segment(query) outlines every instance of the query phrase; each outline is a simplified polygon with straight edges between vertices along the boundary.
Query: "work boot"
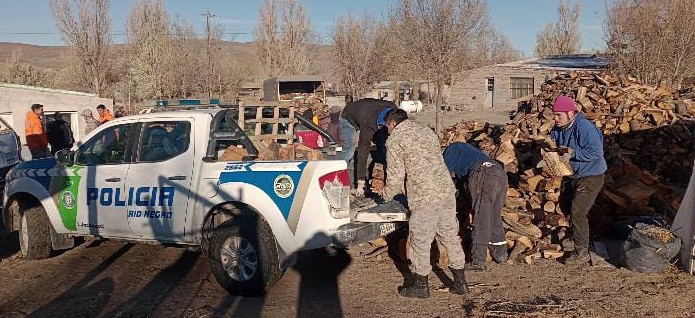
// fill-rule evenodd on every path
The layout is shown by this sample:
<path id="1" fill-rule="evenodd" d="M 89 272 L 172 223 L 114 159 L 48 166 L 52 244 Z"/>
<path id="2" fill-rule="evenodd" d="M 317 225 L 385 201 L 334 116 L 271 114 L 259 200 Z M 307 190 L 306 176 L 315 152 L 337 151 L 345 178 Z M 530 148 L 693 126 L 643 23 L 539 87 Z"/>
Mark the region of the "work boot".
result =
<path id="1" fill-rule="evenodd" d="M 469 288 L 468 288 L 465 276 L 465 269 L 455 269 L 449 268 L 453 275 L 454 279 L 454 284 L 452 288 L 450 288 L 450 293 L 457 294 L 461 295 L 469 293 Z"/>
<path id="2" fill-rule="evenodd" d="M 500 264 L 504 264 L 507 262 L 508 258 L 507 249 L 506 245 L 502 246 L 496 245 L 491 248 L 492 252 L 492 257 L 495 262 Z"/>
<path id="3" fill-rule="evenodd" d="M 577 246 L 573 252 L 565 259 L 565 265 L 574 266 L 584 265 L 590 261 L 590 256 L 587 248 L 582 248 Z"/>
<path id="4" fill-rule="evenodd" d="M 415 298 L 429 298 L 430 294 L 428 283 L 428 276 L 424 276 L 413 273 L 414 278 L 414 282 L 410 285 L 404 286 L 399 289 L 399 294 L 404 297 Z"/>

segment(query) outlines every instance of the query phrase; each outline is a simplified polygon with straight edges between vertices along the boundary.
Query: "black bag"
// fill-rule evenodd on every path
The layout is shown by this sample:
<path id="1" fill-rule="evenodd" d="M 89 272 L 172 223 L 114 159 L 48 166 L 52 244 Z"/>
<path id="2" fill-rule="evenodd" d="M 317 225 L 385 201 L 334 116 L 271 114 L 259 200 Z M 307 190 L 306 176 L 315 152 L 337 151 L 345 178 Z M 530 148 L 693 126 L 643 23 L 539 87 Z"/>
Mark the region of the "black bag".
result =
<path id="1" fill-rule="evenodd" d="M 681 239 L 677 237 L 670 231 L 664 228 L 653 225 L 638 223 L 630 232 L 627 239 L 623 244 L 621 251 L 621 263 L 627 268 L 634 271 L 644 273 L 656 273 L 663 272 L 667 270 L 673 258 L 679 253 L 681 244 Z"/>

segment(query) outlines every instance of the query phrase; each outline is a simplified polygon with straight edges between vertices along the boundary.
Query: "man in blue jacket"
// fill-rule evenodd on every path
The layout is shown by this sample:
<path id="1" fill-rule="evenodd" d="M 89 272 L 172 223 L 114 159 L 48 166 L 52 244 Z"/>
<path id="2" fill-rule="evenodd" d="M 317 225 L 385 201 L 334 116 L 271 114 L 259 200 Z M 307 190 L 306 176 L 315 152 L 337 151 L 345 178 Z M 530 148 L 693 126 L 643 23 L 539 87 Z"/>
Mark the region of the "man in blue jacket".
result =
<path id="1" fill-rule="evenodd" d="M 505 202 L 508 185 L 506 174 L 501 164 L 490 157 L 480 150 L 469 144 L 461 142 L 454 142 L 445 149 L 443 155 L 445 163 L 455 181 L 459 191 L 470 197 L 473 216 L 473 227 L 471 253 L 472 262 L 466 268 L 477 271 L 486 270 L 486 258 L 489 247 L 492 257 L 497 263 L 505 263 L 508 259 L 506 240 L 501 215 L 501 210 Z"/>
<path id="2" fill-rule="evenodd" d="M 565 261 L 565 265 L 583 265 L 590 261 L 589 250 L 589 230 L 588 213 L 604 183 L 604 175 L 607 169 L 607 165 L 604 158 L 603 137 L 599 129 L 579 112 L 573 100 L 566 96 L 559 96 L 555 101 L 553 108 L 555 125 L 551 132 L 551 137 L 556 143 L 558 147 L 567 147 L 572 149 L 570 163 L 574 173 L 565 184 L 563 190 L 563 197 L 567 201 L 565 205 L 569 205 L 572 237 L 575 247 L 574 251 Z"/>

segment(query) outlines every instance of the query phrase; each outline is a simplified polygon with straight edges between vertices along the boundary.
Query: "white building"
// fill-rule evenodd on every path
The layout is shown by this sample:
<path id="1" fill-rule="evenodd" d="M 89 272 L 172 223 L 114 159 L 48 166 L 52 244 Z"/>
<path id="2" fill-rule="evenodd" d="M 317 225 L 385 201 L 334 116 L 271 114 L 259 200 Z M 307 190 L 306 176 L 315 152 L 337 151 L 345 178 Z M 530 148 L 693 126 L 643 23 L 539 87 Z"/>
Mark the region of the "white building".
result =
<path id="1" fill-rule="evenodd" d="M 0 115 L 19 135 L 23 146 L 22 155 L 24 159 L 30 159 L 30 154 L 26 146 L 26 140 L 24 134 L 24 124 L 31 105 L 37 103 L 44 105 L 44 114 L 45 119 L 59 111 L 64 119 L 69 122 L 76 140 L 82 139 L 85 135 L 85 120 L 80 114 L 86 109 L 91 110 L 94 116 L 98 121 L 96 105 L 103 104 L 113 112 L 113 99 L 101 98 L 94 94 L 21 85 L 0 83 Z"/>

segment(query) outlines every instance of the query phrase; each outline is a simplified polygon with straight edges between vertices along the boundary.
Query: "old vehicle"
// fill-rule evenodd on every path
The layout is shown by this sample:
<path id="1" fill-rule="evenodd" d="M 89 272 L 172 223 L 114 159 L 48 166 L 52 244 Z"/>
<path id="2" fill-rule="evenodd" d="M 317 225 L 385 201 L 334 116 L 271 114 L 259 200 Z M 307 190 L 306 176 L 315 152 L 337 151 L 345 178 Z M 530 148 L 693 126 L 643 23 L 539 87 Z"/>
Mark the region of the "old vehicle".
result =
<path id="1" fill-rule="evenodd" d="M 250 138 L 238 124 L 238 109 L 210 109 L 146 114 L 123 117 L 100 126 L 70 150 L 62 150 L 53 157 L 20 163 L 10 171 L 5 188 L 3 220 L 7 228 L 20 231 L 21 254 L 28 261 L 50 257 L 52 251 L 72 248 L 75 236 L 90 236 L 193 247 L 199 247 L 208 254 L 211 268 L 218 282 L 232 294 L 261 295 L 281 277 L 284 270 L 295 263 L 297 251 L 333 246 L 344 247 L 368 241 L 394 231 L 399 224 L 393 220 L 405 220 L 405 207 L 395 202 L 351 207 L 346 162 L 337 160 L 299 161 L 257 161 L 258 153 Z M 243 148 L 250 154 L 239 161 L 218 161 L 219 154 L 230 146 Z M 385 216 L 371 223 L 354 221 L 355 215 L 372 213 Z"/>

